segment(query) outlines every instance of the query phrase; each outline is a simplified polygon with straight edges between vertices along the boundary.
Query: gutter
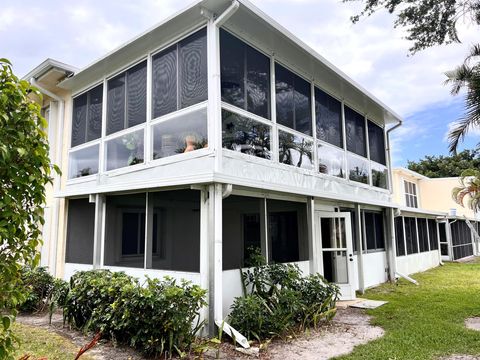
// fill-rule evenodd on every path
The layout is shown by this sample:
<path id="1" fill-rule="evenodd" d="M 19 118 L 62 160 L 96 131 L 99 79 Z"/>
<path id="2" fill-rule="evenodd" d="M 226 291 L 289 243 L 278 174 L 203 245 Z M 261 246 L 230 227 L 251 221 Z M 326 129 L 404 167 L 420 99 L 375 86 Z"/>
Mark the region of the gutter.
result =
<path id="1" fill-rule="evenodd" d="M 55 100 L 58 104 L 56 145 L 55 162 L 61 166 L 62 162 L 62 143 L 63 145 L 62 137 L 64 125 L 65 102 L 62 98 L 39 85 L 34 76 L 30 80 L 31 85 L 36 87 L 43 93 Z M 50 267 L 51 265 L 50 272 L 56 277 L 57 257 L 57 247 L 60 234 L 59 227 L 58 227 L 60 212 L 60 198 L 55 197 L 54 203 L 53 222 L 53 228 L 55 233 L 55 237 L 50 237 L 50 242 L 49 247 L 53 245 L 53 253 L 49 252 L 49 257 L 53 258 L 53 262 L 49 262 Z M 54 179 L 54 193 L 57 193 L 60 189 L 61 174 L 55 174 Z"/>

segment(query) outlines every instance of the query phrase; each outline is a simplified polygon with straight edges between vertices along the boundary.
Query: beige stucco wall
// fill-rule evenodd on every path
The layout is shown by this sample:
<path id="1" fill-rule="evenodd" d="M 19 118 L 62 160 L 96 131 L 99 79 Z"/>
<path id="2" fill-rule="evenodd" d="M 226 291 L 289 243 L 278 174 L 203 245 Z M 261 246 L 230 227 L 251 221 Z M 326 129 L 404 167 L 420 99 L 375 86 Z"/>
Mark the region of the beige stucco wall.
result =
<path id="1" fill-rule="evenodd" d="M 393 200 L 400 206 L 406 206 L 405 198 L 405 194 L 403 182 L 406 180 L 417 184 L 417 193 L 419 208 L 425 210 L 429 210 L 439 212 L 450 213 L 450 209 L 456 209 L 457 216 L 466 216 L 470 218 L 475 218 L 474 212 L 467 207 L 463 207 L 455 202 L 452 197 L 452 190 L 459 185 L 459 177 L 434 179 L 424 177 L 420 175 L 416 176 L 402 169 L 394 169 L 392 178 L 393 182 Z"/>

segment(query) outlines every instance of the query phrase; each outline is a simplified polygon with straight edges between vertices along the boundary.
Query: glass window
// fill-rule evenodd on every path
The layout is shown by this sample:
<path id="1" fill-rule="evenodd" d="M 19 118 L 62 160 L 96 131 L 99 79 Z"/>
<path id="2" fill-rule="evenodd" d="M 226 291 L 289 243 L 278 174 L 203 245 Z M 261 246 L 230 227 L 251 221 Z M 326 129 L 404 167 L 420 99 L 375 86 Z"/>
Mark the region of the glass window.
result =
<path id="1" fill-rule="evenodd" d="M 347 154 L 348 177 L 350 180 L 366 184 L 369 184 L 369 176 L 368 161 L 364 159 L 359 158 L 351 154 Z"/>
<path id="2" fill-rule="evenodd" d="M 193 190 L 177 190 L 175 191 L 165 191 L 148 194 L 151 206 L 152 238 L 152 257 L 151 268 L 158 269 L 193 272 L 200 272 L 200 192 Z"/>
<path id="3" fill-rule="evenodd" d="M 384 132 L 383 128 L 372 122 L 373 121 L 368 120 L 369 149 L 370 153 L 370 159 L 376 162 L 381 164 L 386 165 L 385 143 Z"/>
<path id="4" fill-rule="evenodd" d="M 279 162 L 301 168 L 310 169 L 314 169 L 313 158 L 313 141 L 307 139 L 281 130 L 279 130 Z"/>
<path id="5" fill-rule="evenodd" d="M 343 178 L 345 177 L 345 155 L 343 150 L 338 149 L 319 143 L 317 147 L 317 152 L 319 167 L 319 172 L 330 175 Z"/>
<path id="6" fill-rule="evenodd" d="M 223 270 L 231 270 L 249 266 L 251 259 L 250 257 L 254 249 L 261 250 L 261 239 L 262 235 L 261 226 L 261 219 L 264 215 L 261 210 L 264 199 L 232 195 L 223 200 L 222 210 L 223 208 Z"/>
<path id="7" fill-rule="evenodd" d="M 310 83 L 278 64 L 275 64 L 276 101 L 277 123 L 311 136 L 312 134 L 311 99 L 311 87 Z"/>
<path id="8" fill-rule="evenodd" d="M 358 113 L 347 106 L 346 105 L 344 109 L 345 113 L 346 141 L 347 145 L 347 150 L 352 152 L 358 155 L 365 157 L 367 156 L 366 148 L 365 131 L 365 120 L 364 116 Z"/>
<path id="9" fill-rule="evenodd" d="M 177 45 L 175 45 L 153 56 L 152 61 L 152 118 L 156 118 L 177 110 Z"/>
<path id="10" fill-rule="evenodd" d="M 416 184 L 412 182 L 406 181 L 404 181 L 405 196 L 406 206 L 409 207 L 418 208 L 418 200 L 417 195 Z"/>
<path id="11" fill-rule="evenodd" d="M 242 116 L 231 112 L 227 110 L 222 110 L 222 147 L 228 149 L 267 159 L 271 159 L 271 127 L 262 123 Z"/>
<path id="12" fill-rule="evenodd" d="M 437 224 L 435 220 L 433 219 L 428 219 L 428 226 L 429 236 L 430 246 L 430 250 L 438 250 L 438 235 Z"/>
<path id="13" fill-rule="evenodd" d="M 95 144 L 86 148 L 70 152 L 69 157 L 69 172 L 68 176 L 71 180 L 71 178 L 76 178 L 90 175 L 98 173 L 99 153 L 99 144 Z"/>
<path id="14" fill-rule="evenodd" d="M 147 62 L 143 61 L 108 81 L 107 100 L 107 134 L 111 134 L 118 131 L 140 124 L 146 121 L 146 86 Z"/>
<path id="15" fill-rule="evenodd" d="M 267 200 L 269 249 L 271 249 L 271 258 L 272 262 L 279 263 L 291 262 L 308 260 L 308 252 L 306 214 L 306 204 L 293 202 L 274 200 Z"/>
<path id="16" fill-rule="evenodd" d="M 133 165 L 144 162 L 144 130 L 137 130 L 137 131 L 129 133 L 119 137 L 110 140 L 106 142 L 106 171 L 124 167 Z"/>
<path id="17" fill-rule="evenodd" d="M 65 263 L 89 264 L 93 264 L 94 229 L 95 225 L 95 204 L 89 203 L 89 199 L 68 199 L 68 206 L 67 231 Z"/>
<path id="18" fill-rule="evenodd" d="M 387 167 L 371 162 L 372 180 L 372 184 L 373 186 L 385 189 L 389 188 L 388 187 L 388 171 Z"/>
<path id="19" fill-rule="evenodd" d="M 429 244 L 427 226 L 427 219 L 423 218 L 417 218 L 418 233 L 419 241 L 419 246 L 420 252 L 425 252 L 429 251 Z"/>
<path id="20" fill-rule="evenodd" d="M 144 193 L 138 194 L 115 196 L 107 196 L 106 201 L 105 237 L 104 264 L 108 266 L 116 266 L 140 268 L 144 268 L 145 230 L 145 215 L 146 197 Z"/>
<path id="21" fill-rule="evenodd" d="M 100 138 L 101 134 L 101 121 L 102 113 L 103 91 L 103 84 L 102 84 L 73 99 L 72 131 L 71 145 L 72 147 Z"/>
<path id="22" fill-rule="evenodd" d="M 208 95 L 207 76 L 207 46 L 206 29 L 202 29 L 179 42 L 179 75 L 180 87 L 179 91 L 180 99 L 180 107 L 184 108 L 206 100 Z"/>
<path id="23" fill-rule="evenodd" d="M 405 234 L 407 250 L 407 254 L 409 254 L 418 253 L 417 232 L 417 230 L 415 218 L 411 217 L 404 217 L 405 229 Z"/>
<path id="24" fill-rule="evenodd" d="M 221 64 L 221 84 L 222 100 L 243 109 L 265 118 L 270 119 L 270 59 L 266 56 L 246 44 L 234 36 L 221 29 L 220 38 Z"/>
<path id="25" fill-rule="evenodd" d="M 342 123 L 341 106 L 341 102 L 319 89 L 315 87 L 315 101 L 316 123 L 316 127 L 317 139 L 322 140 L 329 143 L 343 148 Z"/>
<path id="26" fill-rule="evenodd" d="M 197 111 L 182 115 L 159 123 L 153 126 L 153 159 L 157 159 L 188 152 L 208 147 L 207 132 L 207 110 L 204 108 Z"/>
<path id="27" fill-rule="evenodd" d="M 403 218 L 401 217 L 396 217 L 395 220 L 395 227 L 396 247 L 396 254 L 397 256 L 401 256 L 405 255 L 405 246 L 404 237 Z"/>

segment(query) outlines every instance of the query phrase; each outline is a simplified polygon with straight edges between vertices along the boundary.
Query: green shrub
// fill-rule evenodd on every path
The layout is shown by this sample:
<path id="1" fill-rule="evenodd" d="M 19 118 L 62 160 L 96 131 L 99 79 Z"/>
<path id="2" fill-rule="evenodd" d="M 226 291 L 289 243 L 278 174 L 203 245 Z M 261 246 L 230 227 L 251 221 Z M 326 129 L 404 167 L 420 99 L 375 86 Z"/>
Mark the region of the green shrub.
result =
<path id="1" fill-rule="evenodd" d="M 322 319 L 330 320 L 335 314 L 336 310 L 335 305 L 339 295 L 339 288 L 334 284 L 328 283 L 321 275 L 317 274 L 303 277 L 297 265 L 287 264 L 272 264 L 268 265 L 257 266 L 242 273 L 242 279 L 245 297 L 236 298 L 231 308 L 230 321 L 231 325 L 250 339 L 254 338 L 258 340 L 280 336 L 298 327 L 302 329 L 311 326 L 316 327 Z"/>
<path id="2" fill-rule="evenodd" d="M 64 314 L 67 321 L 81 330 L 101 331 L 104 336 L 117 342 L 126 344 L 136 348 L 145 354 L 150 356 L 171 355 L 175 352 L 179 354 L 189 350 L 195 338 L 197 332 L 203 324 L 198 321 L 199 310 L 206 305 L 206 291 L 186 281 L 179 283 L 168 277 L 163 280 L 153 279 L 147 279 L 143 286 L 134 278 L 120 272 L 111 272 L 107 270 L 97 270 L 76 273 L 72 278 L 70 284 L 71 289 L 66 299 Z"/>
<path id="3" fill-rule="evenodd" d="M 43 267 L 38 267 L 34 269 L 28 268 L 24 268 L 21 275 L 22 281 L 26 289 L 26 300 L 19 306 L 19 310 L 25 312 L 41 312 L 47 308 L 48 302 L 54 287 L 55 278 L 47 272 L 47 268 Z"/>

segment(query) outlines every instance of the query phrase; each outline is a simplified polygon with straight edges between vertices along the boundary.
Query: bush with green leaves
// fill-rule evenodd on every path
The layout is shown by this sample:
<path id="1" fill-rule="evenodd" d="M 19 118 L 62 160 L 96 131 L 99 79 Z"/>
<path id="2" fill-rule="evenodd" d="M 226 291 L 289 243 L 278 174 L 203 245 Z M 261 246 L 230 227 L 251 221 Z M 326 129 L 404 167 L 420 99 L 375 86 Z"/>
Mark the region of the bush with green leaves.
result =
<path id="1" fill-rule="evenodd" d="M 25 267 L 22 272 L 22 276 L 21 276 L 23 283 L 27 290 L 26 300 L 20 305 L 19 310 L 23 312 L 39 312 L 43 311 L 47 308 L 50 297 L 53 291 L 55 278 L 49 273 L 45 267 L 38 267 L 33 269 L 28 267 Z"/>
<path id="2" fill-rule="evenodd" d="M 199 320 L 199 312 L 206 304 L 206 291 L 197 286 L 185 281 L 179 283 L 175 280 L 167 277 L 162 280 L 148 278 L 144 284 L 140 284 L 138 280 L 121 272 L 111 272 L 107 270 L 95 270 L 76 273 L 72 278 L 70 284 L 70 291 L 66 299 L 64 314 L 66 321 L 78 328 L 86 331 L 101 332 L 104 336 L 117 342 L 126 344 L 133 347 L 150 356 L 171 355 L 175 353 L 182 355 L 189 350 L 199 329 L 204 325 Z"/>
<path id="3" fill-rule="evenodd" d="M 45 202 L 45 186 L 51 182 L 51 165 L 48 154 L 49 150 L 46 131 L 47 122 L 41 115 L 41 105 L 32 100 L 32 96 L 41 96 L 39 91 L 13 74 L 11 63 L 6 59 L 0 58 L 0 222 L 0 359 L 12 359 L 15 339 L 11 330 L 11 325 L 16 315 L 18 306 L 26 300 L 26 292 L 21 279 L 21 269 L 25 266 L 35 267 L 39 260 L 38 248 L 41 236 L 41 226 L 44 222 L 43 215 L 43 206 Z M 53 166 L 55 171 L 59 171 L 58 166 Z"/>
<path id="4" fill-rule="evenodd" d="M 264 339 L 281 336 L 297 328 L 302 329 L 309 327 L 317 327 L 322 320 L 330 320 L 336 313 L 336 302 L 339 296 L 339 288 L 334 284 L 327 282 L 319 273 L 303 277 L 301 271 L 297 265 L 289 264 L 271 264 L 257 266 L 242 272 L 243 289 L 245 296 L 236 298 L 231 308 L 230 319 L 230 324 L 248 338 L 260 341 Z"/>

